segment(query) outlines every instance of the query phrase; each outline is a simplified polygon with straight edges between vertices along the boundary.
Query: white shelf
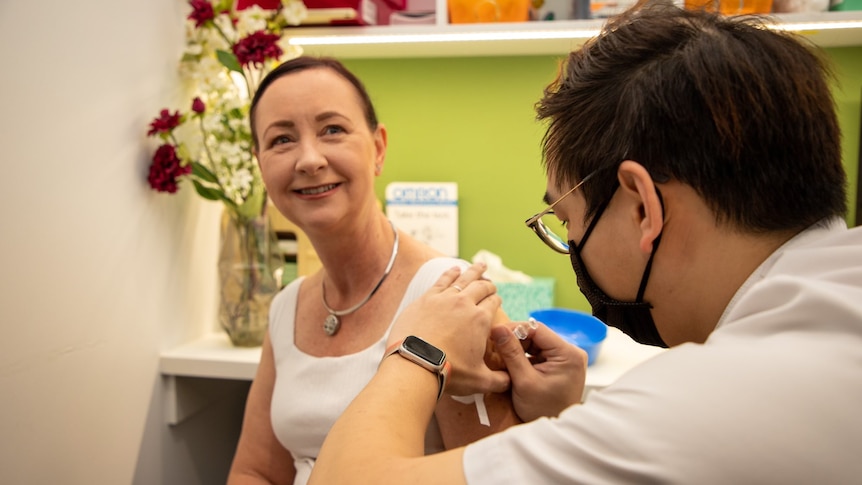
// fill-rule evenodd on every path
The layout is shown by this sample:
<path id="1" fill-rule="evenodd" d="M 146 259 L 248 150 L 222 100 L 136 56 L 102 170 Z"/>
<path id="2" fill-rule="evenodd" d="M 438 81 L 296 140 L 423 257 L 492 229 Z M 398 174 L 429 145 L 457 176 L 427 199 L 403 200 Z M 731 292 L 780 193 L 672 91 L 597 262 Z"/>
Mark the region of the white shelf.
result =
<path id="1" fill-rule="evenodd" d="M 309 54 L 334 56 L 340 58 L 393 58 L 538 55 L 565 55 L 596 34 L 604 23 L 603 19 L 586 20 L 542 21 L 503 23 L 393 26 L 325 27 L 300 27 L 292 29 L 290 42 L 300 46 Z M 837 11 L 813 13 L 777 14 L 773 16 L 781 28 L 801 33 L 822 47 L 833 47 L 862 45 L 862 11 Z"/>
<path id="2" fill-rule="evenodd" d="M 160 372 L 164 375 L 187 377 L 251 380 L 254 378 L 261 355 L 261 347 L 247 348 L 234 347 L 230 342 L 226 333 L 213 333 L 191 342 L 174 348 L 162 353 L 160 359 Z"/>
<path id="3" fill-rule="evenodd" d="M 232 346 L 225 332 L 205 336 L 197 340 L 163 352 L 160 357 L 159 368 L 163 376 L 165 401 L 164 406 L 165 417 L 168 424 L 175 425 L 221 399 L 228 393 L 240 392 L 242 381 L 252 381 L 255 375 L 261 353 L 261 348 L 239 348 Z"/>
<path id="4" fill-rule="evenodd" d="M 215 333 L 161 353 L 159 368 L 166 381 L 166 393 L 165 412 L 169 424 L 176 424 L 207 406 L 223 394 L 224 387 L 210 380 L 250 381 L 254 378 L 261 355 L 261 348 L 239 348 L 232 346 L 225 333 Z M 594 363 L 588 368 L 584 396 L 593 390 L 602 388 L 610 384 L 631 368 L 664 350 L 659 348 L 637 344 L 617 329 L 609 328 L 608 335 Z"/>

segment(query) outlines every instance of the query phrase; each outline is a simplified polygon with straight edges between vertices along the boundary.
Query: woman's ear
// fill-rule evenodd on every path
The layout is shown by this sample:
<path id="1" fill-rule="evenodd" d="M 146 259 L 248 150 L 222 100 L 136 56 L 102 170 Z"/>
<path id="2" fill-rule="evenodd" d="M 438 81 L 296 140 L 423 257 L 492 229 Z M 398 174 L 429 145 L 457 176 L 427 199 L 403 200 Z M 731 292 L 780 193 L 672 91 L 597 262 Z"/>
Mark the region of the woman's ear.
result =
<path id="1" fill-rule="evenodd" d="M 635 217 L 640 228 L 641 237 L 639 242 L 640 248 L 644 253 L 651 253 L 654 242 L 662 232 L 664 220 L 664 210 L 655 184 L 648 172 L 641 164 L 631 160 L 625 160 L 618 169 L 618 177 L 620 185 L 620 189 L 635 200 Z"/>
<path id="2" fill-rule="evenodd" d="M 388 141 L 388 137 L 386 129 L 384 125 L 380 123 L 374 133 L 374 138 L 376 150 L 375 167 L 375 175 L 377 176 L 381 175 L 383 166 L 385 162 L 385 158 Z"/>

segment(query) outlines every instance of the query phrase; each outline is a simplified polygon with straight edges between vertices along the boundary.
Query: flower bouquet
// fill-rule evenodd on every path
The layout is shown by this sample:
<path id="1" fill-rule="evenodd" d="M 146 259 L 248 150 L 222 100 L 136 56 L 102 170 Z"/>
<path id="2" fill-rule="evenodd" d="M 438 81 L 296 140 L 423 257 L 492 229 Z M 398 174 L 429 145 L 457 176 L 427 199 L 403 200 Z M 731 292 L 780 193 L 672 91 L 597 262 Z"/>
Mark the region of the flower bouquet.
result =
<path id="1" fill-rule="evenodd" d="M 230 0 L 189 0 L 191 11 L 187 18 L 186 49 L 179 63 L 180 77 L 190 84 L 192 100 L 187 111 L 165 109 L 150 123 L 147 135 L 162 142 L 154 151 L 148 177 L 150 187 L 158 192 L 176 193 L 183 179 L 189 179 L 198 195 L 208 200 L 221 202 L 224 206 L 219 263 L 221 298 L 219 313 L 220 323 L 236 346 L 259 346 L 265 334 L 269 304 L 281 283 L 277 275 L 284 264 L 266 215 L 267 196 L 257 164 L 252 155 L 252 140 L 248 118 L 251 100 L 259 83 L 267 73 L 280 63 L 301 54 L 301 48 L 289 44 L 285 31 L 290 25 L 298 25 L 308 14 L 301 0 L 260 0 L 235 4 Z"/>

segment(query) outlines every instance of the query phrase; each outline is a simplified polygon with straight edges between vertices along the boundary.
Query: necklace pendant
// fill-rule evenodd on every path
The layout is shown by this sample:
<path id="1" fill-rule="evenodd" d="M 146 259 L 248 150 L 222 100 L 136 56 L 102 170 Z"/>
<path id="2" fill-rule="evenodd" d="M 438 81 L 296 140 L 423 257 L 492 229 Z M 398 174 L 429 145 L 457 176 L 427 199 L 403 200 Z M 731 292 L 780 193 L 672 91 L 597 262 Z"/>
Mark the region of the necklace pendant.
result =
<path id="1" fill-rule="evenodd" d="M 338 317 L 348 315 L 354 312 L 367 303 L 372 296 L 376 293 L 392 269 L 398 251 L 399 241 L 399 237 L 398 232 L 390 219 L 389 223 L 393 230 L 394 240 L 391 256 L 382 276 L 375 286 L 365 298 L 355 305 L 345 310 L 335 310 L 329 307 L 326 301 L 326 288 L 324 278 L 321 278 L 321 298 L 324 309 L 330 314 L 324 320 L 323 328 L 328 336 L 333 336 L 339 331 L 341 323 Z"/>
<path id="2" fill-rule="evenodd" d="M 323 325 L 324 330 L 328 336 L 333 336 L 339 331 L 341 322 L 335 314 L 329 314 L 326 318 Z"/>

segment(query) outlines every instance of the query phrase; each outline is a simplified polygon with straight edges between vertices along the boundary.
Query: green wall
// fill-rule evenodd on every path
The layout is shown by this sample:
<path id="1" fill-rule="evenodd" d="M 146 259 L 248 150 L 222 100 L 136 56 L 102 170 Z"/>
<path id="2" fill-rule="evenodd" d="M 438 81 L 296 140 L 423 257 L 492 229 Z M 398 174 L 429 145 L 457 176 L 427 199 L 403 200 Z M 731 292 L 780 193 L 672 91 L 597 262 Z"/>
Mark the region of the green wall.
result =
<path id="1" fill-rule="evenodd" d="M 543 88 L 554 78 L 561 57 L 547 56 L 515 57 L 346 60 L 345 64 L 364 80 L 389 135 L 389 150 L 383 174 L 377 185 L 378 196 L 383 202 L 385 185 L 393 181 L 455 181 L 459 187 L 461 257 L 469 260 L 481 248 L 500 255 L 505 265 L 534 276 L 556 278 L 556 305 L 587 310 L 588 306 L 577 288 L 568 258 L 546 249 L 523 223 L 527 218 L 542 209 L 545 180 L 541 167 L 540 148 L 543 127 L 535 121 L 533 105 L 541 96 Z M 830 49 L 841 86 L 835 92 L 845 139 L 844 159 L 847 163 L 854 195 L 859 145 L 860 117 L 860 91 L 862 87 L 862 47 Z"/>
<path id="2" fill-rule="evenodd" d="M 862 89 L 862 46 L 842 48 L 833 48 L 827 50 L 834 64 L 837 81 L 834 91 L 839 118 L 843 134 L 843 158 L 848 174 L 850 201 L 850 212 L 848 216 L 849 223 L 853 224 L 856 219 L 856 207 L 857 181 L 859 164 L 862 160 L 860 152 L 860 138 L 862 134 L 860 120 Z"/>

